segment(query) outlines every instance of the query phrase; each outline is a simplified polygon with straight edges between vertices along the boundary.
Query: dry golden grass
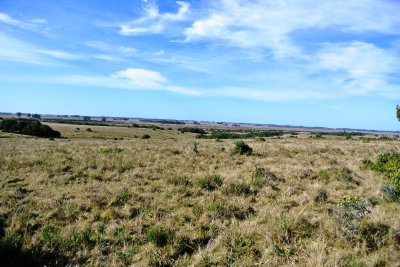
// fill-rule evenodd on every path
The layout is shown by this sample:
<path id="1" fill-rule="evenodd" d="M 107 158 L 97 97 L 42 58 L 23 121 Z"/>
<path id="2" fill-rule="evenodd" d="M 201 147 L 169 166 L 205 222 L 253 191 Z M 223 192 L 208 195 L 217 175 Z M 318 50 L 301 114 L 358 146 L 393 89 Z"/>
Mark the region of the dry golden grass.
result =
<path id="1" fill-rule="evenodd" d="M 380 153 L 400 149 L 400 141 L 375 141 L 365 142 L 359 139 L 328 138 L 314 139 L 303 133 L 296 137 L 268 138 L 264 141 L 253 139 L 245 141 L 254 149 L 251 156 L 230 154 L 235 142 L 228 140 L 195 139 L 195 134 L 180 134 L 175 130 L 156 130 L 136 128 L 49 124 L 67 138 L 54 141 L 0 132 L 0 217 L 4 225 L 3 245 L 7 243 L 7 257 L 26 257 L 28 263 L 38 262 L 46 265 L 131 266 L 381 266 L 399 266 L 400 213 L 399 204 L 383 201 L 380 189 L 385 181 L 379 174 L 360 168 L 362 159 L 375 159 Z M 356 225 L 371 223 L 387 225 L 389 229 L 372 250 L 365 241 L 355 229 L 356 240 L 345 240 L 344 233 L 345 223 L 338 212 L 340 199 L 347 195 L 371 201 L 370 212 L 356 221 Z M 269 170 L 276 175 L 276 179 L 262 177 L 257 181 L 256 168 Z M 218 174 L 224 183 L 208 187 L 203 185 Z M 318 202 L 314 200 L 320 189 L 327 191 L 327 199 Z M 142 139 L 143 134 L 149 134 L 151 139 Z"/>

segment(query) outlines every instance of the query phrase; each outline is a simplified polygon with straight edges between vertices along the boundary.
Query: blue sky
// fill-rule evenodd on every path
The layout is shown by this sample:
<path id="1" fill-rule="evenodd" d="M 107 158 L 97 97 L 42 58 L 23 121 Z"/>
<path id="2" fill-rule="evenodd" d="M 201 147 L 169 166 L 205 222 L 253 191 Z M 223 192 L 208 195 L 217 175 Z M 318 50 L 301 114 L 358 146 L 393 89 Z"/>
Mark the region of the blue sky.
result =
<path id="1" fill-rule="evenodd" d="M 179 1 L 129 0 L 122 1 L 68 0 L 48 1 L 0 0 L 0 111 L 41 113 L 94 115 L 266 123 L 293 125 L 358 128 L 384 130 L 399 130 L 400 124 L 395 117 L 395 106 L 400 103 L 400 0 L 354 0 L 342 1 L 328 0 L 320 1 L 250 0 Z"/>

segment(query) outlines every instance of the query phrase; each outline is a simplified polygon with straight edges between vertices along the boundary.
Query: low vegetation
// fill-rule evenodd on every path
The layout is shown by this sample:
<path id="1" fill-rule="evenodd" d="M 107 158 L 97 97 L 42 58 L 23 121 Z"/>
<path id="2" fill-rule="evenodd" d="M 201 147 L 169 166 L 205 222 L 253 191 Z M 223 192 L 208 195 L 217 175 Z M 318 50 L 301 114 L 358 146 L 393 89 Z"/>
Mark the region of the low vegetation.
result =
<path id="1" fill-rule="evenodd" d="M 206 133 L 203 129 L 197 128 L 188 127 L 185 127 L 177 129 L 182 133 L 187 133 L 185 132 L 193 133 L 202 134 L 206 134 Z"/>
<path id="2" fill-rule="evenodd" d="M 62 133 L 63 139 L 34 138 L 16 133 L 0 132 L 0 266 L 397 266 L 400 255 L 399 185 L 400 161 L 400 141 L 396 138 L 389 142 L 377 136 L 365 135 L 370 141 L 349 139 L 345 136 L 310 138 L 313 134 L 306 133 L 275 135 L 261 138 L 219 139 L 197 139 L 196 134 L 182 133 L 176 129 L 162 131 L 154 128 L 59 124 L 51 123 L 52 128 Z M 225 131 L 230 134 L 247 135 L 250 131 Z"/>
<path id="3" fill-rule="evenodd" d="M 274 137 L 279 137 L 285 134 L 285 132 L 283 131 L 274 130 L 262 131 L 248 131 L 244 133 L 240 132 L 241 133 L 224 130 L 214 130 L 209 134 L 201 133 L 201 134 L 197 136 L 197 138 L 202 139 L 251 139 L 255 138 Z"/>
<path id="4" fill-rule="evenodd" d="M 47 125 L 44 125 L 39 122 L 40 121 L 28 119 L 5 119 L 0 121 L 0 130 L 11 133 L 15 133 L 40 137 L 51 138 L 57 138 L 61 137 L 60 132 L 54 130 Z"/>

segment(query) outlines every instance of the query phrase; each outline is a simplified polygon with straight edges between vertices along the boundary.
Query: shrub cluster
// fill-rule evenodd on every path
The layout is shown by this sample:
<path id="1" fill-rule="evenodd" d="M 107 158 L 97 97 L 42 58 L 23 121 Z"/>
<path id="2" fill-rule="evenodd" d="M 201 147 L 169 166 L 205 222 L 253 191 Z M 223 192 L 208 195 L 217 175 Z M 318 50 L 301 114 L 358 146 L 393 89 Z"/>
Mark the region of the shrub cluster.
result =
<path id="1" fill-rule="evenodd" d="M 257 138 L 272 137 L 281 136 L 285 133 L 282 131 L 273 130 L 261 131 L 255 131 L 244 133 L 233 133 L 229 131 L 225 131 L 217 130 L 219 131 L 214 131 L 209 135 L 202 134 L 198 136 L 197 137 L 197 138 L 208 139 L 249 139 L 259 137 Z"/>
<path id="2" fill-rule="evenodd" d="M 369 213 L 371 212 L 371 207 L 367 201 L 356 197 L 348 196 L 344 196 L 339 200 L 337 210 L 340 222 L 341 222 L 342 238 L 347 241 L 353 243 L 357 241 L 359 237 L 359 227 L 358 222 L 363 218 Z"/>
<path id="3" fill-rule="evenodd" d="M 206 133 L 203 129 L 190 127 L 185 127 L 177 129 L 182 133 L 188 132 L 193 133 L 202 134 L 206 134 Z"/>
<path id="4" fill-rule="evenodd" d="M 22 134 L 48 138 L 60 138 L 61 136 L 60 132 L 54 130 L 50 127 L 46 125 L 41 124 L 38 120 L 24 119 L 6 119 L 1 121 L 0 122 L 0 130 L 6 132 Z"/>
<path id="5" fill-rule="evenodd" d="M 244 141 L 240 140 L 235 142 L 235 146 L 233 150 L 233 154 L 238 154 L 242 155 L 246 154 L 247 155 L 251 155 L 253 150 L 252 149 L 249 145 L 247 145 Z"/>
<path id="6" fill-rule="evenodd" d="M 387 200 L 392 201 L 400 201 L 400 153 L 392 152 L 394 153 L 384 153 L 379 156 L 376 162 L 372 162 L 368 160 L 365 160 L 361 163 L 366 167 L 368 167 L 377 172 L 382 174 L 389 180 L 391 184 L 387 184 L 383 186 L 381 190 Z"/>
<path id="7" fill-rule="evenodd" d="M 398 187 L 399 185 L 400 187 L 400 153 L 394 153 L 396 152 L 392 153 L 384 153 L 379 156 L 377 161 L 373 164 L 372 164 L 371 168 L 376 171 L 384 174 L 392 183 Z"/>
<path id="8" fill-rule="evenodd" d="M 220 175 L 214 175 L 213 176 L 201 178 L 197 179 L 195 182 L 196 185 L 204 189 L 206 189 L 210 191 L 215 190 L 223 185 L 223 181 Z"/>

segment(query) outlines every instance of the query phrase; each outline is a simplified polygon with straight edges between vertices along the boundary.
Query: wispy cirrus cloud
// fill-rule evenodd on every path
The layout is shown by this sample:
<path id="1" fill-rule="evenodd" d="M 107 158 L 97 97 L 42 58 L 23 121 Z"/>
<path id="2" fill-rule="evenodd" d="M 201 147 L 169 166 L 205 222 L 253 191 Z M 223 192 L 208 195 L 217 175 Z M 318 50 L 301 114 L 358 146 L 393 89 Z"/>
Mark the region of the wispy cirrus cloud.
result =
<path id="1" fill-rule="evenodd" d="M 265 48 L 271 50 L 275 58 L 307 58 L 302 49 L 301 45 L 297 43 L 291 38 L 291 34 L 300 30 L 307 30 L 312 31 L 326 29 L 347 33 L 374 32 L 385 34 L 400 34 L 400 19 L 396 5 L 393 1 L 368 0 L 364 1 L 358 0 L 351 0 L 339 3 L 333 0 L 319 1 L 306 0 L 302 1 L 285 1 L 263 0 L 248 1 L 240 0 L 221 0 L 213 2 L 203 18 L 194 21 L 191 26 L 185 29 L 184 33 L 186 42 L 191 42 L 205 40 L 213 40 L 225 45 L 246 48 Z"/>
<path id="2" fill-rule="evenodd" d="M 0 61 L 3 60 L 27 63 L 29 64 L 52 65 L 62 62 L 79 61 L 86 61 L 95 59 L 105 61 L 122 61 L 121 58 L 113 55 L 102 53 L 75 53 L 67 51 L 50 49 L 38 46 L 38 45 L 20 40 L 5 34 L 0 33 Z"/>
<path id="3" fill-rule="evenodd" d="M 142 2 L 143 4 L 144 16 L 129 22 L 123 23 L 118 27 L 120 28 L 119 33 L 123 35 L 132 36 L 136 35 L 157 34 L 164 32 L 166 28 L 172 23 L 182 21 L 187 19 L 186 16 L 189 11 L 190 5 L 189 3 L 181 1 L 176 1 L 178 8 L 177 13 L 160 13 L 158 6 L 156 1 L 150 0 L 143 0 Z"/>
<path id="4" fill-rule="evenodd" d="M 77 60 L 84 59 L 85 57 L 81 55 L 73 54 L 68 52 L 57 50 L 45 50 L 40 49 L 36 50 L 33 50 L 33 52 L 36 52 L 40 54 L 49 56 L 54 58 L 66 60 Z"/>
<path id="5" fill-rule="evenodd" d="M 49 64 L 51 63 L 46 56 L 38 52 L 39 48 L 33 44 L 16 39 L 5 34 L 0 33 L 0 60 L 14 61 L 32 64 Z"/>
<path id="6" fill-rule="evenodd" d="M 130 56 L 134 55 L 137 51 L 135 48 L 126 46 L 116 45 L 112 45 L 102 41 L 96 41 L 90 40 L 92 41 L 86 41 L 84 44 L 85 46 L 90 47 L 103 52 L 110 54 L 124 56 Z"/>
<path id="7" fill-rule="evenodd" d="M 344 43 L 326 44 L 315 56 L 313 61 L 315 65 L 316 71 L 324 70 L 329 71 L 335 76 L 331 79 L 340 87 L 350 91 L 354 94 L 376 93 L 385 95 L 389 95 L 399 94 L 400 85 L 392 82 L 395 77 L 399 82 L 400 57 L 393 51 L 380 48 L 370 43 L 356 41 L 354 42 Z"/>
<path id="8" fill-rule="evenodd" d="M 42 25 L 47 23 L 47 20 L 39 18 L 37 18 L 29 20 L 19 20 L 14 18 L 7 14 L 3 13 L 0 12 L 0 23 L 10 26 L 26 30 L 38 31 L 41 30 Z"/>

